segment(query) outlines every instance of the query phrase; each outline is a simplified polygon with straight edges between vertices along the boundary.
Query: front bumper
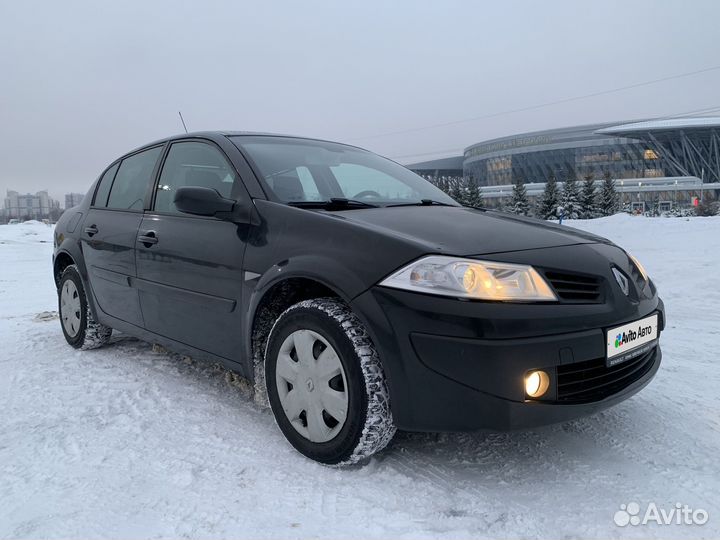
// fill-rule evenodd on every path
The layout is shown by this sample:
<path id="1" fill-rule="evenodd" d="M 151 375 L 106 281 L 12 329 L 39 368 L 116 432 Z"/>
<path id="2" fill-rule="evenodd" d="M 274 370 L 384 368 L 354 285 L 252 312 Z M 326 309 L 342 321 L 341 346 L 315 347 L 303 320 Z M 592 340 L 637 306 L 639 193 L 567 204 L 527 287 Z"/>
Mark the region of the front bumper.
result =
<path id="1" fill-rule="evenodd" d="M 604 332 L 600 330 L 535 338 L 501 341 L 461 339 L 411 333 L 411 342 L 416 356 L 422 367 L 454 383 L 457 387 L 447 396 L 448 404 L 457 403 L 446 410 L 446 419 L 438 419 L 435 430 L 446 424 L 446 429 L 459 430 L 487 429 L 501 431 L 533 427 L 560 422 L 588 415 L 611 406 L 631 396 L 647 384 L 659 368 L 661 357 L 659 344 L 636 361 L 615 367 L 616 374 L 604 365 Z M 559 382 L 568 378 L 564 372 L 577 366 L 581 377 L 585 366 L 596 366 L 586 371 L 594 375 L 601 388 L 593 387 L 575 396 L 564 395 L 559 388 Z M 538 399 L 527 399 L 524 392 L 524 376 L 531 369 L 541 369 L 549 374 L 550 384 L 547 393 Z M 463 399 L 469 400 L 464 406 L 457 407 L 459 390 L 462 386 Z M 432 398 L 426 401 L 433 410 L 444 399 L 440 397 L 434 404 Z M 439 396 L 431 390 L 428 396 Z M 589 387 L 594 381 L 587 381 Z"/>
<path id="2" fill-rule="evenodd" d="M 659 314 L 659 331 L 663 330 L 665 322 L 664 306 L 653 288 L 652 294 L 632 302 L 622 295 L 600 304 L 549 305 L 535 304 L 505 304 L 465 301 L 379 287 L 374 287 L 352 300 L 353 309 L 366 323 L 382 358 L 388 381 L 394 420 L 399 429 L 411 431 L 463 431 L 486 430 L 501 431 L 526 428 L 565 421 L 595 413 L 628 398 L 646 385 L 658 370 L 661 360 L 659 344 L 643 357 L 642 364 L 620 383 L 609 385 L 607 391 L 568 399 L 558 394 L 558 374 L 590 366 L 604 366 L 607 329 L 640 319 L 654 312 Z M 539 400 L 527 400 L 524 391 L 524 378 L 527 370 L 542 369 L 550 373 L 551 385 L 549 392 Z"/>

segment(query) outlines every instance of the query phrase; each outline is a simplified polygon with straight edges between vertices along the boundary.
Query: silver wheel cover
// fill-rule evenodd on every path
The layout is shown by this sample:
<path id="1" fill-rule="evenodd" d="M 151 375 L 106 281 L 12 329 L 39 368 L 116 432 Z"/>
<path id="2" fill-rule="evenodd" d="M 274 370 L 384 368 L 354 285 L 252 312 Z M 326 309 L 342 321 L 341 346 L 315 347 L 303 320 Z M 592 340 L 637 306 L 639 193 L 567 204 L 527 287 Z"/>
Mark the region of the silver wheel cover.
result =
<path id="1" fill-rule="evenodd" d="M 79 333 L 81 322 L 81 305 L 79 292 L 75 284 L 72 280 L 66 280 L 62 287 L 60 298 L 60 313 L 62 324 L 67 334 L 71 337 L 75 337 Z"/>
<path id="2" fill-rule="evenodd" d="M 312 442 L 321 443 L 329 441 L 335 437 L 342 428 L 347 417 L 348 399 L 346 376 L 341 362 L 336 352 L 326 339 L 314 331 L 303 329 L 291 333 L 282 343 L 277 357 L 275 379 L 280 402 L 287 418 L 298 433 Z"/>

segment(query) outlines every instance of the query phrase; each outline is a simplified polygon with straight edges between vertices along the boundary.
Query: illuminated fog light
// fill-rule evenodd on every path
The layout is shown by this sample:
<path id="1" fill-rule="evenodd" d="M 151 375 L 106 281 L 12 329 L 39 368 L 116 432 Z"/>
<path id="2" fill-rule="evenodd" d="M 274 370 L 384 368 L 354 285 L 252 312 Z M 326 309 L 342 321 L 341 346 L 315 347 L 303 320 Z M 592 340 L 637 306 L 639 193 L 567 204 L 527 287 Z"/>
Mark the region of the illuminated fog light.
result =
<path id="1" fill-rule="evenodd" d="M 532 398 L 538 398 L 545 394 L 549 386 L 549 377 L 546 372 L 539 370 L 528 372 L 525 378 L 525 391 L 527 395 Z"/>

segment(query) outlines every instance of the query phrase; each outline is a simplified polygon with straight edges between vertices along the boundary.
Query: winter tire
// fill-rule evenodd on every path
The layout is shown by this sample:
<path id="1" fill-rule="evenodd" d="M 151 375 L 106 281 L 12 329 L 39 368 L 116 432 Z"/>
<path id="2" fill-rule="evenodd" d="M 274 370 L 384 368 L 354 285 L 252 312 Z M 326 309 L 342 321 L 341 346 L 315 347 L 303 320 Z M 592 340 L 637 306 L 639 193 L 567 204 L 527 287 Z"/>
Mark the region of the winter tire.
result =
<path id="1" fill-rule="evenodd" d="M 328 465 L 346 465 L 356 463 L 383 449 L 391 440 L 396 430 L 391 413 L 388 390 L 379 356 L 364 326 L 346 305 L 336 299 L 323 298 L 304 301 L 292 306 L 282 313 L 270 331 L 265 359 L 265 378 L 270 404 L 278 425 L 289 442 L 300 452 L 309 458 Z"/>
<path id="2" fill-rule="evenodd" d="M 63 272 L 61 276 L 58 291 L 59 314 L 62 330 L 68 344 L 77 349 L 87 350 L 97 348 L 107 343 L 111 336 L 112 329 L 97 322 L 89 309 L 85 289 L 80 275 L 75 265 L 70 265 Z"/>

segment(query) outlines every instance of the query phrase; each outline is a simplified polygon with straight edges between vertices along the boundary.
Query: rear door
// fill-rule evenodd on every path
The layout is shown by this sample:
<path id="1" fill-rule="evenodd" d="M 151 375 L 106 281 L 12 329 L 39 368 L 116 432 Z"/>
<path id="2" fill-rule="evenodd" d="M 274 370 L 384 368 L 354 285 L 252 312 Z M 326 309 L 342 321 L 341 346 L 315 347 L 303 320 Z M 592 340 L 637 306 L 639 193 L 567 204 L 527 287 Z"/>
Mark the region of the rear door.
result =
<path id="1" fill-rule="evenodd" d="M 198 139 L 175 141 L 169 148 L 157 184 L 152 209 L 146 213 L 140 226 L 137 259 L 139 297 L 147 330 L 228 359 L 237 359 L 241 344 L 241 316 L 242 264 L 248 225 L 237 224 L 211 217 L 192 216 L 178 211 L 172 201 L 178 187 L 197 186 L 215 189 L 223 196 L 237 200 L 239 204 L 250 204 L 250 198 L 242 182 L 224 154 L 214 143 Z"/>
<path id="2" fill-rule="evenodd" d="M 82 247 L 91 286 L 99 308 L 108 315 L 142 328 L 143 320 L 137 290 L 131 287 L 131 281 L 136 275 L 135 253 L 138 229 L 142 220 L 146 196 L 163 147 L 158 146 L 128 156 L 107 170 L 100 181 L 81 231 Z"/>

